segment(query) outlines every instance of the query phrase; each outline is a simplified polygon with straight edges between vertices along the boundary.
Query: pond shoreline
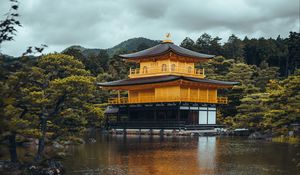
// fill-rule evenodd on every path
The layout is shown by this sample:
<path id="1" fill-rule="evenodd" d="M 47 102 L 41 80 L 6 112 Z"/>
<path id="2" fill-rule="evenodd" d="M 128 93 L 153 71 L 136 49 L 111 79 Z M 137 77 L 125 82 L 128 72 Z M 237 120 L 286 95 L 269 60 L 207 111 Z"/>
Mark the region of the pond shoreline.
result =
<path id="1" fill-rule="evenodd" d="M 273 135 L 269 133 L 253 132 L 248 131 L 250 130 L 240 130 L 236 131 L 230 130 L 222 130 L 218 129 L 210 130 L 188 130 L 168 129 L 112 129 L 108 131 L 100 131 L 102 132 L 114 135 L 147 135 L 152 136 L 150 135 L 167 136 L 222 136 L 243 137 L 247 138 L 250 140 L 264 140 L 268 141 L 286 143 L 295 144 L 299 144 L 300 142 L 300 137 L 297 135 L 290 136 L 278 135 Z"/>
<path id="2" fill-rule="evenodd" d="M 123 134 L 130 135 L 157 135 L 176 136 L 244 136 L 248 137 L 250 134 L 251 133 L 247 130 L 236 132 L 223 130 L 221 129 L 199 130 L 189 130 L 171 129 L 110 129 L 112 130 L 104 131 L 105 132 L 115 135 L 125 135 Z"/>

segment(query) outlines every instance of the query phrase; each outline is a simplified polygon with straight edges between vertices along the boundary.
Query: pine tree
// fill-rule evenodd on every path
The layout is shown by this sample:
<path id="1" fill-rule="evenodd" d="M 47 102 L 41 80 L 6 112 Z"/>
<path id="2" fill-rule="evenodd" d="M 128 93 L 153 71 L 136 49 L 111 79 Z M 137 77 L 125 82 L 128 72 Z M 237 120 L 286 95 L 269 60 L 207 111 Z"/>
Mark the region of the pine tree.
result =
<path id="1" fill-rule="evenodd" d="M 257 130 L 262 129 L 261 124 L 263 120 L 264 114 L 267 109 L 264 105 L 264 103 L 268 98 L 268 94 L 266 93 L 253 93 L 247 95 L 243 98 L 241 99 L 241 103 L 237 108 L 237 112 L 238 112 L 234 119 L 234 127 L 241 128 L 247 128 L 253 130 Z"/>
<path id="2" fill-rule="evenodd" d="M 287 78 L 281 81 L 274 80 L 269 83 L 267 88 L 267 92 L 270 96 L 266 104 L 268 108 L 267 112 L 265 113 L 264 120 L 263 124 L 266 129 L 270 129 L 277 133 L 283 134 L 287 134 L 290 129 L 290 124 L 295 123 L 300 123 L 300 75 L 298 69 L 295 75 L 291 75 Z"/>
<path id="3" fill-rule="evenodd" d="M 191 38 L 187 37 L 181 42 L 180 46 L 187 49 L 191 50 L 195 50 L 195 43 Z"/>
<path id="4" fill-rule="evenodd" d="M 30 113 L 38 116 L 39 131 L 40 133 L 38 149 L 36 160 L 41 161 L 44 150 L 46 136 L 50 140 L 60 137 L 74 137 L 82 132 L 88 123 L 88 117 L 94 117 L 100 114 L 98 107 L 94 105 L 93 100 L 96 94 L 95 78 L 91 77 L 89 72 L 84 69 L 84 65 L 73 57 L 71 56 L 60 54 L 48 54 L 39 59 L 36 67 L 31 67 L 36 76 L 24 83 L 32 85 L 22 89 L 22 90 L 25 95 L 23 98 L 27 100 L 26 107 L 30 109 Z M 46 133 L 52 133 L 50 138 Z"/>

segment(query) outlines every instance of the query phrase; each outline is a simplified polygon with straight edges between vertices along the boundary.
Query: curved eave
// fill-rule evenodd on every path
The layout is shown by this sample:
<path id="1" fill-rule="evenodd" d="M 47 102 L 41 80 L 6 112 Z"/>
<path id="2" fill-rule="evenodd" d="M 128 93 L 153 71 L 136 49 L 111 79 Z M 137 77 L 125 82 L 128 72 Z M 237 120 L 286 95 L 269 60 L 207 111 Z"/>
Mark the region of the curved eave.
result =
<path id="1" fill-rule="evenodd" d="M 169 82 L 180 80 L 182 80 L 196 83 L 207 84 L 217 85 L 227 87 L 231 87 L 235 85 L 239 84 L 239 82 L 233 82 L 214 80 L 208 79 L 204 79 L 188 77 L 180 76 L 169 75 L 165 76 L 161 76 L 142 78 L 128 79 L 102 83 L 97 83 L 98 86 L 110 88 L 116 87 L 127 86 L 144 85 L 149 84 L 153 84 Z"/>
<path id="2" fill-rule="evenodd" d="M 161 56 L 169 52 L 173 52 L 178 55 L 192 58 L 205 59 L 210 59 L 215 57 L 215 55 L 212 55 L 200 53 L 186 49 L 182 47 L 176 45 L 172 43 L 162 43 L 160 44 L 155 46 L 138 52 L 127 54 L 118 55 L 122 58 L 127 59 L 148 58 L 147 57 Z"/>

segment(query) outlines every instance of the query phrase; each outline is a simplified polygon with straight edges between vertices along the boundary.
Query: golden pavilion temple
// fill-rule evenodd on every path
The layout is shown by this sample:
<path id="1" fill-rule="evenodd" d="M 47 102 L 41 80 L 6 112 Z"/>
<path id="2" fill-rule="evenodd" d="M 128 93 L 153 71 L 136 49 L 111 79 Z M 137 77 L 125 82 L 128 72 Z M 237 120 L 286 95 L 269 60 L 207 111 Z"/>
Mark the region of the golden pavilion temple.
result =
<path id="1" fill-rule="evenodd" d="M 145 128 L 154 129 L 199 127 L 216 126 L 216 106 L 219 104 L 227 104 L 227 97 L 218 97 L 218 89 L 225 88 L 231 88 L 239 82 L 233 82 L 214 80 L 205 78 L 205 70 L 195 68 L 196 64 L 207 61 L 215 56 L 196 52 L 175 45 L 169 38 L 154 47 L 134 53 L 121 55 L 119 56 L 127 61 L 138 64 L 140 68 L 131 68 L 129 72 L 128 79 L 102 83 L 97 83 L 101 88 L 109 90 L 117 90 L 118 93 L 117 97 L 108 99 L 109 107 L 104 111 L 111 127 L 116 128 Z M 127 97 L 121 97 L 120 91 L 126 91 Z"/>

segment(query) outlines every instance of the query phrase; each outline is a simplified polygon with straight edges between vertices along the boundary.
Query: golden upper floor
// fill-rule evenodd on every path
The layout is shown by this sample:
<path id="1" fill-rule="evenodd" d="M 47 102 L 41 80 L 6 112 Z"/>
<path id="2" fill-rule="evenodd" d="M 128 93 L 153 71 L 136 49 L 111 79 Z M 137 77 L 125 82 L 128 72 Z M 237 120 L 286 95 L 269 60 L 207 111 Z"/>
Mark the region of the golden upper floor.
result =
<path id="1" fill-rule="evenodd" d="M 196 69 L 194 63 L 176 61 L 169 59 L 164 59 L 166 60 L 150 61 L 146 61 L 140 62 L 140 68 L 130 68 L 129 77 L 130 78 L 136 78 L 153 76 L 168 75 L 176 75 L 193 77 L 200 78 L 205 78 L 204 69 Z"/>
<path id="2" fill-rule="evenodd" d="M 200 62 L 204 62 L 209 59 L 214 57 L 214 55 L 203 54 L 186 49 L 173 44 L 172 42 L 165 42 L 158 45 L 148 49 L 138 52 L 130 54 L 119 55 L 124 58 L 129 62 L 133 62 L 139 64 L 138 68 L 131 68 L 129 74 L 129 78 L 137 78 L 154 76 L 165 75 L 174 75 L 192 77 L 201 78 L 205 78 L 204 69 L 199 69 L 195 68 L 195 64 Z"/>

